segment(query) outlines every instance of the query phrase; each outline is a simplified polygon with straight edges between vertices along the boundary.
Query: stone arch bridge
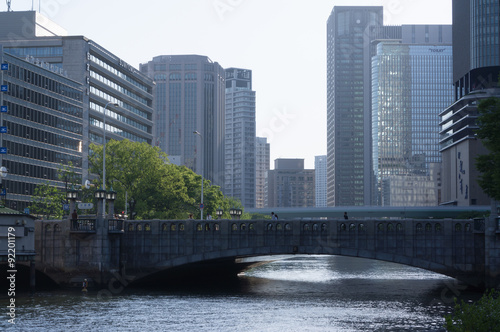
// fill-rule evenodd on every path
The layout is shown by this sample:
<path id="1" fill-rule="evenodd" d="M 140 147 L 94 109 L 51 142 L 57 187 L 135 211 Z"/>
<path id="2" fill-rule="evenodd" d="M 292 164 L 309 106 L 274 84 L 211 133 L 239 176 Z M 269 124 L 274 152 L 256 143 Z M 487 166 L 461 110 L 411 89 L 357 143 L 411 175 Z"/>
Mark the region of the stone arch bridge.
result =
<path id="1" fill-rule="evenodd" d="M 257 256 L 292 254 L 321 254 L 359 257 L 399 263 L 424 269 L 453 277 L 468 284 L 480 287 L 497 287 L 500 283 L 500 232 L 493 218 L 491 222 L 480 219 L 473 220 L 431 219 L 401 219 L 397 220 L 377 219 L 342 220 L 338 219 L 322 220 L 163 220 L 129 221 L 101 218 L 80 219 L 75 223 L 68 221 L 36 221 L 36 267 L 59 284 L 79 286 L 85 277 L 103 288 L 117 282 L 124 286 L 130 283 L 181 267 L 192 266 L 214 267 L 212 272 L 231 266 L 234 272 L 245 267 L 238 264 L 238 258 Z"/>

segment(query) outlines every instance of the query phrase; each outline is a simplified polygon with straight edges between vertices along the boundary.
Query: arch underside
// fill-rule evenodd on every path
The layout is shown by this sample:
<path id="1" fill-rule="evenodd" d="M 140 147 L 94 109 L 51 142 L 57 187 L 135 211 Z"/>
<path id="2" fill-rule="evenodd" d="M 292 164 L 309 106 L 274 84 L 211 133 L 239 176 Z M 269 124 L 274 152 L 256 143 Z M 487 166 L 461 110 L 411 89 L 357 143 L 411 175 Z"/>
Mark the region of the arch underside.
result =
<path id="1" fill-rule="evenodd" d="M 179 277 L 183 278 L 198 277 L 202 270 L 205 277 L 212 272 L 216 278 L 235 276 L 239 273 L 255 265 L 276 260 L 272 255 L 334 255 L 354 257 L 377 260 L 400 264 L 418 268 L 433 272 L 457 279 L 465 283 L 479 287 L 481 276 L 456 267 L 451 267 L 419 258 L 406 256 L 393 253 L 376 252 L 371 250 L 319 246 L 281 246 L 279 247 L 269 247 L 234 249 L 229 249 L 217 251 L 212 251 L 177 257 L 170 259 L 164 260 L 148 268 L 133 269 L 127 268 L 128 274 L 134 274 L 135 281 L 139 281 L 143 278 L 147 279 L 156 274 L 164 274 L 175 278 Z M 262 259 L 245 262 L 241 258 L 258 257 Z"/>

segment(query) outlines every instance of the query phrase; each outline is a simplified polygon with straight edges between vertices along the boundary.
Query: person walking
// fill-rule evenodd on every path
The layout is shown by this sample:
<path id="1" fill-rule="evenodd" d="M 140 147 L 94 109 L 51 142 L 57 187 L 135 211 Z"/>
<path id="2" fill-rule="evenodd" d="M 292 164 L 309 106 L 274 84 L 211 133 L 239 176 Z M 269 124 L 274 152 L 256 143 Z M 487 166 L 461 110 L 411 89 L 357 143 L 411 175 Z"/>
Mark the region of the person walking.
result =
<path id="1" fill-rule="evenodd" d="M 347 221 L 348 217 L 347 212 L 344 212 L 344 219 L 346 219 Z"/>

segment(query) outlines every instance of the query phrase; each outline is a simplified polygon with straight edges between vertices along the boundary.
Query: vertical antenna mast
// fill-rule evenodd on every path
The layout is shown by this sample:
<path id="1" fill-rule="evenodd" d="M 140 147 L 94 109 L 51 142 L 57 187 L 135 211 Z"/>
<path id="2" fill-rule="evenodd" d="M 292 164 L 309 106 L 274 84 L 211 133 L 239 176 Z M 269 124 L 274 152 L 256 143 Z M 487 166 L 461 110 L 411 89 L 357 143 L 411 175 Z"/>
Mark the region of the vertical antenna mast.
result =
<path id="1" fill-rule="evenodd" d="M 10 11 L 12 11 L 11 8 L 11 0 L 6 0 L 7 5 L 7 9 L 8 13 Z"/>

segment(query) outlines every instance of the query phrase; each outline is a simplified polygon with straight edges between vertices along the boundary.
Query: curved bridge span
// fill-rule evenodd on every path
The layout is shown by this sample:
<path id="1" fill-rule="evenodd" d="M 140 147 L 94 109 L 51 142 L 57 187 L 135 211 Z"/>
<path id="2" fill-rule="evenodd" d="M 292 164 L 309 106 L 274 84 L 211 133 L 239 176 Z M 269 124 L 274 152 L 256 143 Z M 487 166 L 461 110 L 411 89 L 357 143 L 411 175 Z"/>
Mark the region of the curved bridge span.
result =
<path id="1" fill-rule="evenodd" d="M 474 285 L 482 282 L 484 263 L 477 255 L 476 249 L 484 245 L 484 228 L 481 234 L 482 224 L 476 225 L 480 232 L 474 230 L 474 220 L 410 220 L 332 220 L 234 221 L 230 220 L 212 221 L 148 221 L 126 222 L 122 255 L 125 257 L 127 271 L 139 277 L 165 269 L 203 262 L 254 256 L 290 254 L 319 254 L 338 255 L 367 258 L 399 263 L 420 268 L 450 276 Z"/>
<path id="2" fill-rule="evenodd" d="M 454 220 L 412 219 L 390 220 L 385 219 L 357 220 L 281 220 L 277 221 L 261 220 L 171 220 L 125 221 L 120 232 L 107 233 L 113 220 L 104 219 L 100 228 L 98 219 L 95 234 L 84 232 L 71 232 L 63 242 L 55 233 L 44 235 L 45 251 L 36 267 L 43 269 L 58 282 L 64 284 L 87 277 L 102 285 L 125 276 L 136 281 L 172 269 L 184 266 L 208 265 L 223 262 L 233 262 L 238 258 L 257 256 L 292 254 L 321 254 L 351 256 L 405 264 L 450 276 L 472 285 L 481 287 L 487 284 L 498 284 L 498 273 L 493 276 L 497 278 L 489 281 L 485 258 L 493 252 L 485 249 L 490 244 L 485 235 L 484 220 Z M 64 253 L 65 261 L 51 260 L 46 250 Z M 45 228 L 52 223 L 64 225 L 64 222 L 45 222 Z M 500 233 L 496 229 L 494 236 L 498 239 Z M 497 247 L 495 254 L 500 253 Z"/>

